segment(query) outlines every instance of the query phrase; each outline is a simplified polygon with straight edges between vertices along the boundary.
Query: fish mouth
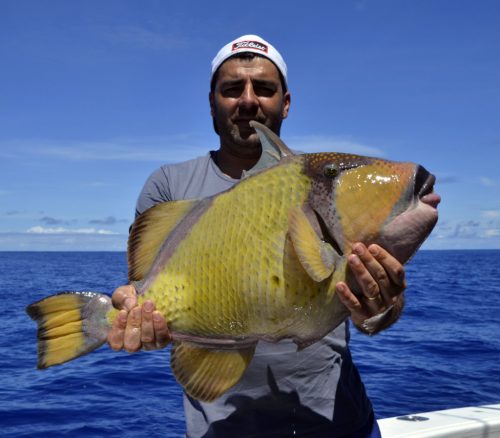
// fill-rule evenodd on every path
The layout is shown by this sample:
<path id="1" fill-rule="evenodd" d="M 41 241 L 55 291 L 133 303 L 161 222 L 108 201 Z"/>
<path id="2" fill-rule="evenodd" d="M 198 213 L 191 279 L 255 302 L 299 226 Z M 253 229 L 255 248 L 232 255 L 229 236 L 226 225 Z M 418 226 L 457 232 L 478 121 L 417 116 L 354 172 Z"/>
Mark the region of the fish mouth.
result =
<path id="1" fill-rule="evenodd" d="M 406 263 L 415 253 L 433 229 L 438 219 L 438 212 L 437 207 L 441 200 L 440 196 L 434 192 L 434 186 L 436 181 L 436 177 L 421 166 L 417 166 L 414 176 L 413 201 L 410 201 L 407 209 L 394 217 L 385 225 L 378 242 L 383 247 L 387 250 L 398 260 L 402 263 Z"/>
<path id="2" fill-rule="evenodd" d="M 441 198 L 438 194 L 434 192 L 434 186 L 436 181 L 436 177 L 432 174 L 427 171 L 424 167 L 420 166 L 419 165 L 416 173 L 415 184 L 414 188 L 416 197 L 423 203 L 428 205 L 435 209 L 436 209 L 441 200 Z"/>

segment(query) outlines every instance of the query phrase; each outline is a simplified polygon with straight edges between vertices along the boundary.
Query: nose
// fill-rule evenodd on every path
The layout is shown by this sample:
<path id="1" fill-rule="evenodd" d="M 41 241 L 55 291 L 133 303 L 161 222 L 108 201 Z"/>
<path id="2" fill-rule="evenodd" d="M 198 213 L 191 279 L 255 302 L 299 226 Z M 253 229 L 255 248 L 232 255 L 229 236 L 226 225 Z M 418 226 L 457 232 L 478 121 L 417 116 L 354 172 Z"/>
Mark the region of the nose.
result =
<path id="1" fill-rule="evenodd" d="M 241 108 L 248 109 L 253 109 L 258 107 L 259 103 L 258 98 L 254 90 L 252 83 L 248 82 L 245 86 L 240 98 L 239 104 Z"/>

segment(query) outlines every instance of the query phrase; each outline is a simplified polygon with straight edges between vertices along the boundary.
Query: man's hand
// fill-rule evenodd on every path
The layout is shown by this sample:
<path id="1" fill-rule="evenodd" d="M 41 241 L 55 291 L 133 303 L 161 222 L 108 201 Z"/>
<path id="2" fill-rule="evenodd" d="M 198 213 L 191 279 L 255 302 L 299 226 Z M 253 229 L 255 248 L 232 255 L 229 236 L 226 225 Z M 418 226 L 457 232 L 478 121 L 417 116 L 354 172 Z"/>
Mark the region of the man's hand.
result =
<path id="1" fill-rule="evenodd" d="M 354 324 L 362 331 L 367 332 L 363 327 L 363 322 L 372 317 L 382 313 L 393 306 L 375 332 L 379 331 L 389 326 L 399 318 L 404 302 L 403 293 L 406 287 L 405 272 L 401 263 L 378 245 L 372 244 L 367 248 L 361 243 L 355 243 L 353 247 L 353 254 L 349 255 L 348 260 L 349 267 L 360 289 L 358 294 L 354 294 L 345 282 L 339 282 L 336 286 L 336 290 L 342 303 L 346 306 L 351 313 L 351 318 Z"/>
<path id="2" fill-rule="evenodd" d="M 114 321 L 111 329 L 108 335 L 108 343 L 113 350 L 119 350 L 123 349 L 129 352 L 135 352 L 141 349 L 148 350 L 160 349 L 165 347 L 171 340 L 166 321 L 160 312 L 156 310 L 153 302 L 148 300 L 143 303 L 142 307 L 137 305 L 137 294 L 133 285 L 126 285 L 117 288 L 112 295 L 112 302 L 114 307 L 120 310 L 119 314 Z"/>

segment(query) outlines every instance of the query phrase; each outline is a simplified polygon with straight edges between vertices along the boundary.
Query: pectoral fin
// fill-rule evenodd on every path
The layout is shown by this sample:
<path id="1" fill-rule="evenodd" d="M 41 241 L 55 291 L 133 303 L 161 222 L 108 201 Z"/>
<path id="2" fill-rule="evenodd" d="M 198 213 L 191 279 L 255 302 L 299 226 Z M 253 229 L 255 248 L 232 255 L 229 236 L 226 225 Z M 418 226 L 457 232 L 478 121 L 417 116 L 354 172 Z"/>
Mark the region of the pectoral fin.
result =
<path id="1" fill-rule="evenodd" d="M 186 342 L 182 342 L 174 345 L 171 356 L 171 367 L 175 377 L 188 395 L 196 399 L 207 402 L 213 401 L 237 383 L 241 378 L 252 358 L 255 350 L 255 345 L 239 350 L 214 350 L 201 347 Z"/>
<path id="2" fill-rule="evenodd" d="M 289 233 L 296 253 L 303 267 L 313 280 L 319 282 L 325 279 L 331 275 L 335 268 L 335 251 L 330 244 L 321 240 L 315 231 L 304 211 L 300 208 L 295 208 L 291 210 L 289 217 Z"/>

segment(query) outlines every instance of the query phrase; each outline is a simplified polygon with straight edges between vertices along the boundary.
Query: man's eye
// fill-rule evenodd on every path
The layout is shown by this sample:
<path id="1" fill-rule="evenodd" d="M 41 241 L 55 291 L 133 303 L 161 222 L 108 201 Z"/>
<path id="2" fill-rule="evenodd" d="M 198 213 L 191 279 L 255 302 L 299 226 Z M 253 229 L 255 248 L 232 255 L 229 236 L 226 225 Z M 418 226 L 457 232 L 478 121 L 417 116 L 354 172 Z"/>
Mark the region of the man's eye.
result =
<path id="1" fill-rule="evenodd" d="M 269 97 L 273 96 L 275 92 L 274 88 L 265 86 L 260 86 L 255 88 L 255 92 L 258 96 Z"/>
<path id="2" fill-rule="evenodd" d="M 241 87 L 233 86 L 235 87 L 228 87 L 223 89 L 222 92 L 223 96 L 228 97 L 236 97 L 240 95 L 242 91 Z"/>

